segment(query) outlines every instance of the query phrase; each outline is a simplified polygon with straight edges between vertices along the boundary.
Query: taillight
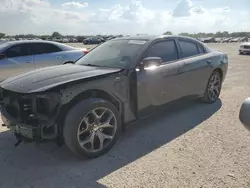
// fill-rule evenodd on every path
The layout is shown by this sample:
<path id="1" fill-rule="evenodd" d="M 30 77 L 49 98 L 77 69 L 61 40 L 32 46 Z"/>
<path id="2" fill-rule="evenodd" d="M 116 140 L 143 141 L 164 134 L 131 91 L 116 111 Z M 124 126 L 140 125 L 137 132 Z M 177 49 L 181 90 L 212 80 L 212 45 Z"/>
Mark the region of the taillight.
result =
<path id="1" fill-rule="evenodd" d="M 86 55 L 89 51 L 87 49 L 84 49 L 83 51 Z"/>

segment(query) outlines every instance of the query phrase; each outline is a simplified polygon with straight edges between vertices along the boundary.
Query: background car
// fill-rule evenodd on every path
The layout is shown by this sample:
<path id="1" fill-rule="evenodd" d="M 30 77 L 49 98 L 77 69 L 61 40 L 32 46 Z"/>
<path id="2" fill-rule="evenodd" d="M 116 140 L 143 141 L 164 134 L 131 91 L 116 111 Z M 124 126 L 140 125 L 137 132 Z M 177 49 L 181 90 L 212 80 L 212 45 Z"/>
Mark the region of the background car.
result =
<path id="1" fill-rule="evenodd" d="M 246 42 L 240 45 L 239 54 L 242 55 L 240 54 L 245 54 L 250 53 L 250 42 Z"/>
<path id="2" fill-rule="evenodd" d="M 246 99 L 245 99 L 241 106 L 239 116 L 239 118 L 241 122 L 245 127 L 246 129 L 250 131 L 250 97 Z"/>
<path id="3" fill-rule="evenodd" d="M 34 40 L 36 41 L 22 41 L 8 42 L 0 43 L 0 81 L 1 81 L 11 76 L 24 72 L 43 67 L 63 64 L 68 63 L 72 63 L 87 53 L 89 51 L 85 48 L 81 49 L 76 48 L 63 44 L 55 42 L 45 41 L 40 41 Z"/>
<path id="4" fill-rule="evenodd" d="M 88 38 L 83 40 L 83 44 L 87 45 L 90 44 L 99 44 L 103 42 L 99 39 L 94 37 L 90 37 L 92 38 Z"/>
<path id="5" fill-rule="evenodd" d="M 137 36 L 111 40 L 99 45 L 74 64 L 51 67 L 30 72 L 6 79 L 0 85 L 2 119 L 5 125 L 14 131 L 19 141 L 25 138 L 34 141 L 35 137 L 40 139 L 35 141 L 54 140 L 63 140 L 72 151 L 79 155 L 87 157 L 97 157 L 108 151 L 115 143 L 124 125 L 151 114 L 168 103 L 189 97 L 202 99 L 201 101 L 211 104 L 216 102 L 219 97 L 222 85 L 227 73 L 228 65 L 228 56 L 223 52 L 212 50 L 202 43 L 192 38 L 176 36 Z"/>

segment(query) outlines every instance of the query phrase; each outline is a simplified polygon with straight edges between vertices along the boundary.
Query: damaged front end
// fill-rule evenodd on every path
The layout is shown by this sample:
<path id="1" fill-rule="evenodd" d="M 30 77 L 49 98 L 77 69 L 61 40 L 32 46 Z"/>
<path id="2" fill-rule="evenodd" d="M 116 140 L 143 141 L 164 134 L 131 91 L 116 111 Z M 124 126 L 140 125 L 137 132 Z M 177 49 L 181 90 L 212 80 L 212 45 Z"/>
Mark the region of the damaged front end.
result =
<path id="1" fill-rule="evenodd" d="M 10 91 L 0 88 L 0 103 L 3 126 L 7 126 L 16 136 L 19 141 L 23 140 L 28 141 L 34 141 L 38 142 L 57 138 L 58 132 L 58 126 L 56 122 L 60 109 L 61 105 L 61 98 L 60 93 L 47 92 L 43 93 L 36 93 L 26 94 L 18 93 Z"/>

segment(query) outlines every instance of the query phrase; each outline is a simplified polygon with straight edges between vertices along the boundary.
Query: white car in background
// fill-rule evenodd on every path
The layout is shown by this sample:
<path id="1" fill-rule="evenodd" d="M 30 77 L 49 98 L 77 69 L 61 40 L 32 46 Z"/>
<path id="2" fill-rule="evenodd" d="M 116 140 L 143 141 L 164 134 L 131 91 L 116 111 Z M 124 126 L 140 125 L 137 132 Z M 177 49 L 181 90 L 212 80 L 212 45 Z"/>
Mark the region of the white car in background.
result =
<path id="1" fill-rule="evenodd" d="M 240 46 L 239 52 L 240 56 L 242 54 L 250 53 L 250 42 L 244 42 L 246 43 L 242 43 Z"/>
<path id="2" fill-rule="evenodd" d="M 0 82 L 11 76 L 13 76 L 25 72 L 40 68 L 45 67 L 64 64 L 73 63 L 80 58 L 85 55 L 89 51 L 85 48 L 79 49 L 63 44 L 55 42 L 50 41 L 28 40 L 18 41 L 4 42 L 0 43 Z"/>

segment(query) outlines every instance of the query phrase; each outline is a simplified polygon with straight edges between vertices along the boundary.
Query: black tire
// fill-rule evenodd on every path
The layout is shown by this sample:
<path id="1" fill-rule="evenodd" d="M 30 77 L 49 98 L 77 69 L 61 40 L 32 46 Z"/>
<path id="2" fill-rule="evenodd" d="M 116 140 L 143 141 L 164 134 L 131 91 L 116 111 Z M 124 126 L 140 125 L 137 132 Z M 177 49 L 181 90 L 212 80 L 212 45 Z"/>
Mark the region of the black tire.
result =
<path id="1" fill-rule="evenodd" d="M 63 133 L 64 140 L 68 148 L 76 154 L 82 157 L 91 158 L 99 157 L 100 156 L 106 153 L 112 148 L 121 132 L 121 118 L 120 114 L 115 106 L 111 103 L 105 100 L 97 98 L 89 98 L 91 99 L 86 99 L 81 101 L 71 108 L 67 114 L 64 122 Z M 78 135 L 78 131 L 79 125 L 80 125 L 83 118 L 92 110 L 101 107 L 106 108 L 113 112 L 114 115 L 116 119 L 117 124 L 116 131 L 113 137 L 113 138 L 108 145 L 101 150 L 97 152 L 90 152 L 82 148 L 79 143 L 77 133 Z"/>
<path id="2" fill-rule="evenodd" d="M 220 95 L 222 84 L 222 78 L 219 72 L 218 71 L 214 71 L 210 76 L 208 81 L 206 89 L 204 95 L 202 99 L 202 102 L 210 104 L 215 103 L 218 99 Z M 211 81 L 211 80 L 214 76 L 218 76 L 220 80 L 218 81 L 220 82 L 219 85 L 219 92 L 217 94 L 216 98 L 211 98 L 210 94 L 209 93 L 209 84 Z"/>

